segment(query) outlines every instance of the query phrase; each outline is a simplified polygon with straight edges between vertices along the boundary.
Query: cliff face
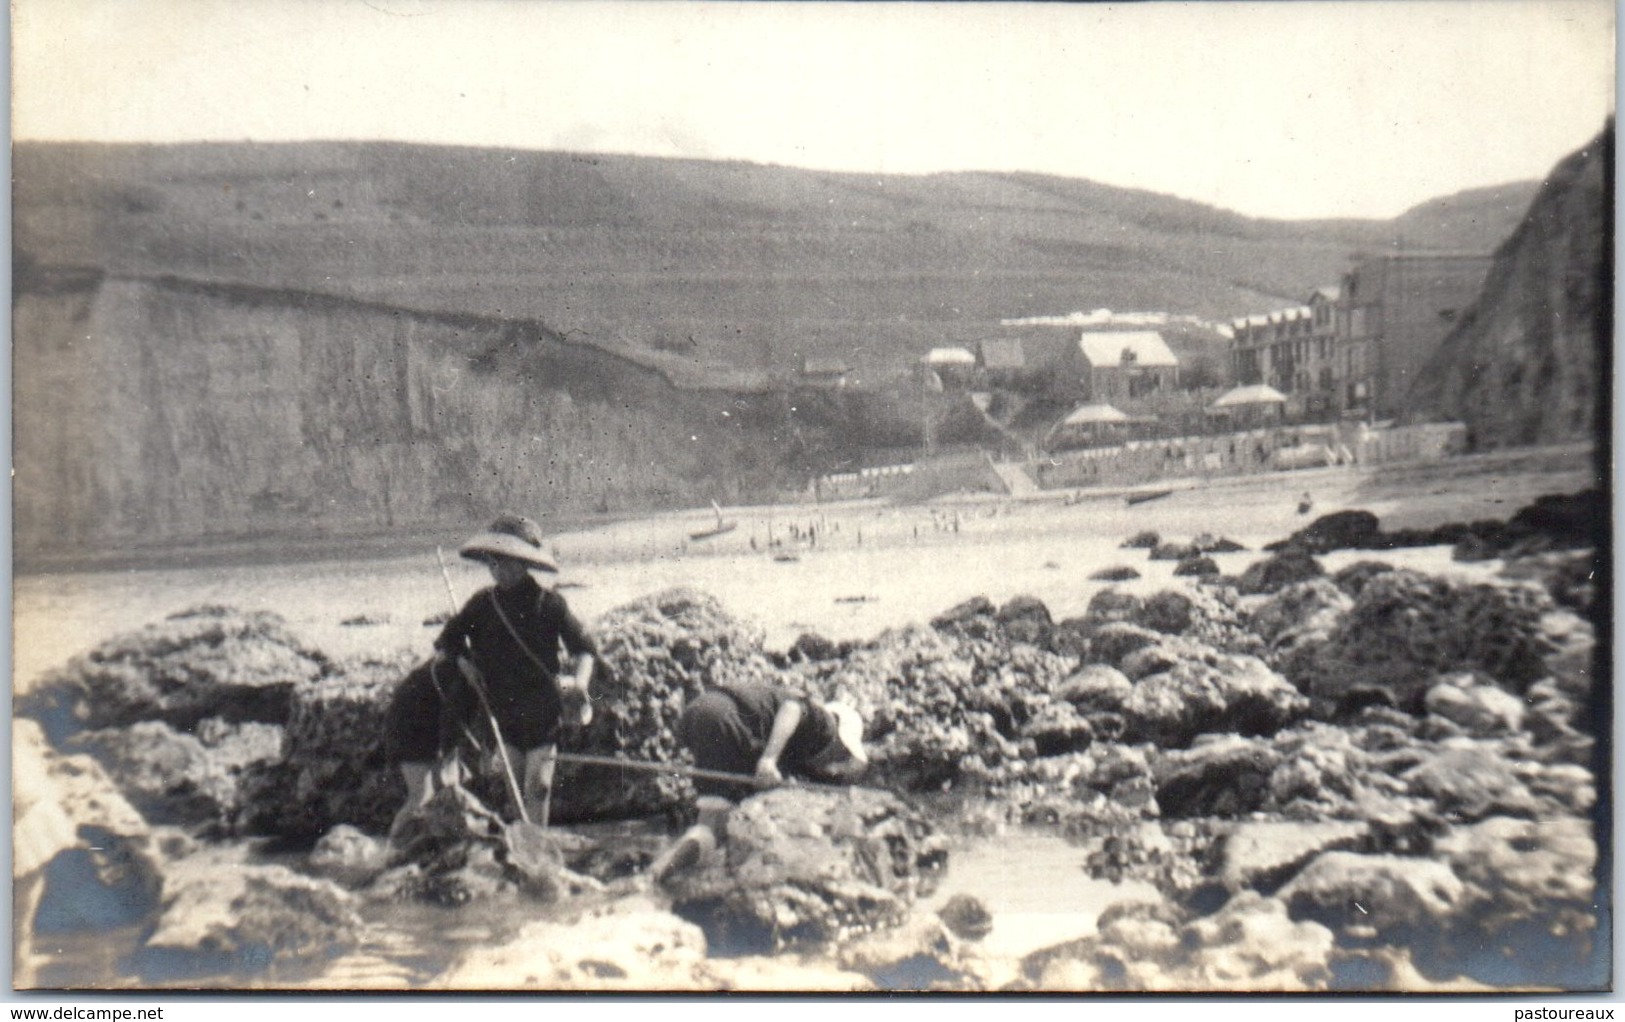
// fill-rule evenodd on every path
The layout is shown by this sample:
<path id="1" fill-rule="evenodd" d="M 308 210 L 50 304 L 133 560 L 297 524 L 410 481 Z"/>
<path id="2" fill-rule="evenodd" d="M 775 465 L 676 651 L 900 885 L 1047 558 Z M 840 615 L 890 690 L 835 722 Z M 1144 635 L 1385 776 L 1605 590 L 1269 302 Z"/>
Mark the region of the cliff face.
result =
<path id="1" fill-rule="evenodd" d="M 32 281 L 15 295 L 14 540 L 19 554 L 115 549 L 245 537 L 338 535 L 478 520 L 500 507 L 567 513 L 726 500 L 784 478 L 785 398 L 765 395 L 680 391 L 657 373 L 592 348 L 565 343 L 537 328 L 507 321 L 429 316 L 323 297 L 153 280 L 62 274 Z"/>
<path id="2" fill-rule="evenodd" d="M 34 267 L 19 277 L 14 294 L 14 546 L 20 564 L 35 557 L 128 554 L 199 543 L 320 539 L 469 526 L 502 508 L 567 516 L 760 499 L 804 488 L 811 474 L 838 468 L 857 451 L 918 445 L 922 432 L 919 396 L 837 390 L 699 391 L 675 386 L 662 373 L 590 345 L 570 343 L 533 321 L 416 312 L 320 294 Z M 936 411 L 937 438 L 946 444 L 986 441 L 987 425 L 966 407 Z"/>
<path id="3" fill-rule="evenodd" d="M 1542 186 L 1521 225 L 1497 251 L 1478 303 L 1447 337 L 1410 392 L 1410 406 L 1419 412 L 1466 421 L 1471 444 L 1478 449 L 1589 438 L 1602 428 L 1604 373 L 1612 340 L 1612 245 L 1614 126 L 1611 120 L 1597 139 L 1559 164 Z"/>

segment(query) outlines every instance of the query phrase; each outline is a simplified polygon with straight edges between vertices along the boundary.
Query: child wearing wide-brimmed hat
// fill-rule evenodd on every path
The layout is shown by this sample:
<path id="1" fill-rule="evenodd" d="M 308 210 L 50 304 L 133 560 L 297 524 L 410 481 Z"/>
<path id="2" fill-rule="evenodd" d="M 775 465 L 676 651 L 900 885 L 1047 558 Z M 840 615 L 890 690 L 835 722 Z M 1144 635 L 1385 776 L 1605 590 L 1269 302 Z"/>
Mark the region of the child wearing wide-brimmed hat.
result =
<path id="1" fill-rule="evenodd" d="M 519 811 L 528 819 L 545 821 L 547 799 L 552 786 L 561 721 L 583 726 L 591 720 L 590 680 L 598 657 L 595 642 L 556 589 L 539 584 L 532 573 L 557 574 L 558 566 L 534 520 L 506 513 L 459 547 L 461 556 L 487 564 L 495 584 L 474 594 L 443 628 L 435 642 L 439 665 L 446 667 L 436 672 L 439 712 L 438 745 L 441 750 L 458 745 L 466 735 L 476 736 L 485 750 L 501 750 L 509 764 L 523 758 Z M 420 774 L 417 790 L 409 791 L 406 812 L 426 797 L 431 764 L 402 762 L 409 789 Z M 565 672 L 561 652 L 573 658 L 573 670 Z"/>

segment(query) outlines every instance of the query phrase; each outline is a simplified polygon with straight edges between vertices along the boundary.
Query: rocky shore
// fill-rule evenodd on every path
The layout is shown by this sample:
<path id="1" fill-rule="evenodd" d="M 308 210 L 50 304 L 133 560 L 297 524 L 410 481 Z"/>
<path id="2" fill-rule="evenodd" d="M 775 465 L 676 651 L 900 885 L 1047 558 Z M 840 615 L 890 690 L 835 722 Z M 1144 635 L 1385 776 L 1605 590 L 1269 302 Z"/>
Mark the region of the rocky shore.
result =
<path id="1" fill-rule="evenodd" d="M 687 698 L 718 682 L 757 679 L 855 703 L 866 715 L 873 767 L 859 789 L 775 789 L 740 806 L 723 849 L 664 888 L 643 873 L 660 838 L 595 838 L 586 823 L 656 817 L 684 823 L 693 794 L 681 776 L 566 763 L 546 832 L 506 827 L 476 798 L 445 791 L 393 849 L 380 839 L 403 793 L 382 759 L 382 709 L 415 658 L 407 653 L 343 660 L 306 646 L 274 615 L 204 605 L 114 638 L 56 671 L 17 706 L 13 768 L 35 779 L 30 805 L 57 806 L 77 830 L 71 842 L 19 802 L 19 841 L 43 841 L 33 897 L 48 909 L 53 871 L 67 855 L 141 933 L 124 971 L 133 986 L 159 975 L 243 986 L 347 986 L 328 970 L 364 945 L 369 904 L 489 902 L 517 921 L 512 940 L 463 956 L 423 984 L 445 988 L 648 989 L 1228 990 L 1594 989 L 1607 982 L 1608 932 L 1598 930 L 1595 743 L 1600 730 L 1592 595 L 1594 494 L 1542 501 L 1507 520 L 1414 535 L 1384 534 L 1374 516 L 1349 511 L 1312 523 L 1235 577 L 1193 568 L 1179 586 L 1149 595 L 1105 588 L 1079 617 L 1056 619 L 1039 599 L 972 600 L 860 643 L 804 635 L 784 651 L 765 647 L 760 629 L 701 591 L 668 589 L 615 609 L 594 623 L 604 653 L 593 723 L 566 738 L 565 751 L 681 763 L 672 728 Z M 1158 895 L 1112 905 L 1092 935 L 1005 961 L 982 952 L 990 917 L 974 898 L 923 907 L 952 863 L 954 840 L 1014 827 L 1049 828 L 1079 845 L 1092 877 L 1149 883 Z M 1503 560 L 1495 581 L 1468 583 L 1383 564 L 1382 548 L 1452 542 L 1459 557 Z M 1197 561 L 1227 540 L 1136 536 L 1125 542 L 1121 577 L 1149 556 Z M 1328 575 L 1317 556 L 1341 548 L 1371 549 L 1373 558 Z M 474 784 L 469 793 L 500 805 L 500 791 Z"/>

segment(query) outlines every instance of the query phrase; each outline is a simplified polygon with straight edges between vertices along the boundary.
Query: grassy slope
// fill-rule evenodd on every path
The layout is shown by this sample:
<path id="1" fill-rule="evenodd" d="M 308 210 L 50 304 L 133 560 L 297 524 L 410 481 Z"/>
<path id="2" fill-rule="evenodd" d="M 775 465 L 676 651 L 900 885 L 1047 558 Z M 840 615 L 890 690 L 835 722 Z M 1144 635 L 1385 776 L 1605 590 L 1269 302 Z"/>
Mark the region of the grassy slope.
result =
<path id="1" fill-rule="evenodd" d="M 936 344 L 965 343 L 994 332 L 1001 318 L 1096 308 L 1156 309 L 1220 319 L 1300 301 L 1314 285 L 1336 282 L 1351 251 L 1381 247 L 1398 235 L 1409 245 L 1489 250 L 1516 226 L 1533 182 L 1436 201 L 1393 221 L 1261 221 L 1167 196 L 1042 175 L 970 173 L 877 177 L 745 164 L 373 143 L 213 144 L 159 147 L 24 144 L 14 149 L 15 238 L 21 261 L 325 292 L 411 308 L 538 320 L 567 336 L 631 355 L 688 383 L 742 384 L 792 372 L 803 355 L 836 356 L 879 379 Z"/>

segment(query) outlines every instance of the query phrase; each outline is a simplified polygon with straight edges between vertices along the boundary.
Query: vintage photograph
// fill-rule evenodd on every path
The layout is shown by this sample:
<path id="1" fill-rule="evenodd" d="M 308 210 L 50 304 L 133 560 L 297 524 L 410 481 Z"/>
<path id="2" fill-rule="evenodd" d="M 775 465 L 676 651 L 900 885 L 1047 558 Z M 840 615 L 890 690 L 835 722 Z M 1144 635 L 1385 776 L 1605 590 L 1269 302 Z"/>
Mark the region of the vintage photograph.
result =
<path id="1" fill-rule="evenodd" d="M 14 0 L 12 26 L 12 996 L 68 991 L 942 994 L 1610 994 L 1614 988 L 1611 606 L 1615 5 L 1607 0 L 1066 4 L 451 0 Z"/>

